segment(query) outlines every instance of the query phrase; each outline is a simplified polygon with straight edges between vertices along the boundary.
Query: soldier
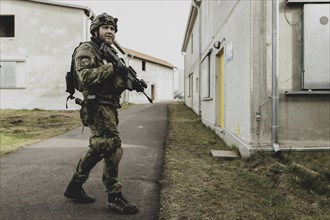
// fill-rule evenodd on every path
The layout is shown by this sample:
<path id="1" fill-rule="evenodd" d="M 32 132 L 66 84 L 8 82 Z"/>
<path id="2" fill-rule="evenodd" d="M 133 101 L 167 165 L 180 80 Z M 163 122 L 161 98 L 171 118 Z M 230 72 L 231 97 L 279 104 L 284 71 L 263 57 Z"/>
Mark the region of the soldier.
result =
<path id="1" fill-rule="evenodd" d="M 89 127 L 92 133 L 89 143 L 89 149 L 78 162 L 76 169 L 70 182 L 64 194 L 67 197 L 79 203 L 90 203 L 96 201 L 93 197 L 86 194 L 82 186 L 88 178 L 91 170 L 97 163 L 103 159 L 104 167 L 102 180 L 108 194 L 108 207 L 112 210 L 122 213 L 134 213 L 138 212 L 137 205 L 131 203 L 124 198 L 121 190 L 122 186 L 118 179 L 118 168 L 123 152 L 121 145 L 121 141 L 117 127 L 119 122 L 117 108 L 121 108 L 119 101 L 121 93 L 125 90 L 125 84 L 121 73 L 123 67 L 117 63 L 112 63 L 105 59 L 99 49 L 102 43 L 110 47 L 114 42 L 117 30 L 117 23 L 118 19 L 104 13 L 95 18 L 92 22 L 90 28 L 90 32 L 92 36 L 90 41 L 82 43 L 74 52 L 73 57 L 76 86 L 77 90 L 81 91 L 84 98 L 80 112 L 82 121 L 84 125 Z"/>

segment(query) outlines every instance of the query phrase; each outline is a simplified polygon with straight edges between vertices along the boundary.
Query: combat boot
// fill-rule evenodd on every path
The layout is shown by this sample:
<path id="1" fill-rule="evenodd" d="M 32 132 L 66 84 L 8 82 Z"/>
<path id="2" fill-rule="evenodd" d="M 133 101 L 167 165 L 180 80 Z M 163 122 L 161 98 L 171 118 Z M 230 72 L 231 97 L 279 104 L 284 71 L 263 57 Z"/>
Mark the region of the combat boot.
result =
<path id="1" fill-rule="evenodd" d="M 129 201 L 126 200 L 122 194 L 123 193 L 109 193 L 108 196 L 108 200 L 107 204 L 109 209 L 123 214 L 130 214 L 137 213 L 138 211 L 137 205 L 129 202 Z"/>
<path id="2" fill-rule="evenodd" d="M 64 196 L 76 202 L 81 203 L 91 203 L 95 201 L 95 198 L 92 196 L 87 195 L 83 188 L 81 183 L 76 183 L 78 182 L 71 181 L 68 186 L 64 194 Z"/>

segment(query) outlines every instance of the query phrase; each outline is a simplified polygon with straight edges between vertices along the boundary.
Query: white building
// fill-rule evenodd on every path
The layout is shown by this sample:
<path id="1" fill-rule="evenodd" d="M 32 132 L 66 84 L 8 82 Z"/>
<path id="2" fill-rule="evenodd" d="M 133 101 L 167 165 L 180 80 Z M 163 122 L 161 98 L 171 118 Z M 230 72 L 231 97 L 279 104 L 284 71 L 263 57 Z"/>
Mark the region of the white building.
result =
<path id="1" fill-rule="evenodd" d="M 174 94 L 176 97 L 174 98 L 179 98 L 183 99 L 184 89 L 184 70 L 182 69 L 178 69 L 174 74 Z"/>
<path id="2" fill-rule="evenodd" d="M 211 128 L 231 146 L 236 146 L 244 157 L 257 150 L 301 150 L 330 149 L 330 75 L 329 64 L 330 56 L 329 33 L 330 1 L 294 0 L 263 1 L 243 0 L 220 1 L 193 0 L 186 29 L 182 50 L 185 54 L 185 104 L 196 112 L 201 118 L 204 124 Z M 274 22 L 271 21 L 274 14 Z"/>
<path id="3" fill-rule="evenodd" d="M 92 11 L 87 7 L 78 6 L 41 0 L 1 0 L 0 15 L 0 41 L 1 83 L 0 92 L 1 97 L 0 108 L 3 109 L 9 108 L 14 109 L 31 109 L 35 108 L 46 109 L 65 109 L 65 100 L 67 95 L 65 91 L 65 74 L 70 68 L 71 57 L 73 50 L 79 42 L 89 40 L 89 32 L 90 22 L 94 15 Z"/>
<path id="4" fill-rule="evenodd" d="M 81 42 L 89 40 L 90 36 L 89 30 L 91 22 L 96 15 L 87 7 L 67 4 L 44 0 L 1 0 L 0 5 L 0 82 L 0 109 L 50 109 L 54 110 L 65 109 L 65 101 L 67 96 L 65 84 L 65 74 L 70 70 L 72 51 Z M 132 50 L 127 49 L 127 62 L 138 72 L 138 78 L 142 78 L 149 84 L 146 93 L 156 101 L 173 100 L 173 72 L 175 67 L 167 62 Z M 136 103 L 144 103 L 148 101 L 143 94 L 134 92 L 127 92 L 121 100 Z M 76 109 L 80 107 L 71 101 L 68 109 Z M 79 97 L 79 92 L 74 95 Z"/>
<path id="5" fill-rule="evenodd" d="M 137 73 L 137 77 L 146 81 L 148 87 L 144 92 L 155 102 L 168 101 L 173 100 L 174 96 L 174 72 L 176 68 L 175 66 L 165 61 L 127 48 L 123 48 L 126 54 L 126 64 L 134 69 Z M 122 95 L 125 97 L 124 101 L 132 103 L 148 103 L 148 101 L 142 93 L 138 93 L 134 91 L 130 92 L 127 91 L 125 95 Z"/>

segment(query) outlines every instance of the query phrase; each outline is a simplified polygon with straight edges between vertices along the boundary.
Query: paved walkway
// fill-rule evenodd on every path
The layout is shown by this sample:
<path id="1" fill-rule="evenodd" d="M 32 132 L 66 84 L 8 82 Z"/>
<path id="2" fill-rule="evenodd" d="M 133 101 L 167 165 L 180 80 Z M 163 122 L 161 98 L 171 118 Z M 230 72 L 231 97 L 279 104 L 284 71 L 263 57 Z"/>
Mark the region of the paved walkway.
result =
<path id="1" fill-rule="evenodd" d="M 102 182 L 102 163 L 97 164 L 90 174 L 90 178 L 84 186 L 86 192 L 96 197 L 96 202 L 91 204 L 80 204 L 74 203 L 64 197 L 63 194 L 79 159 L 88 150 L 89 129 L 85 128 L 84 134 L 81 133 L 81 128 L 76 129 L 59 136 L 46 140 L 0 158 L 0 220 L 10 219 L 14 220 L 25 219 L 52 219 L 56 220 L 73 219 L 85 220 L 118 219 L 150 220 L 159 219 L 159 193 L 160 187 L 158 183 L 161 176 L 164 154 L 164 145 L 167 129 L 167 106 L 164 102 L 158 104 L 151 104 L 135 105 L 119 112 L 120 118 L 119 130 L 122 138 L 124 155 L 120 164 L 119 178 L 123 185 L 123 193 L 129 200 L 138 204 L 140 209 L 139 213 L 132 215 L 122 215 L 107 211 L 106 206 L 107 197 Z"/>

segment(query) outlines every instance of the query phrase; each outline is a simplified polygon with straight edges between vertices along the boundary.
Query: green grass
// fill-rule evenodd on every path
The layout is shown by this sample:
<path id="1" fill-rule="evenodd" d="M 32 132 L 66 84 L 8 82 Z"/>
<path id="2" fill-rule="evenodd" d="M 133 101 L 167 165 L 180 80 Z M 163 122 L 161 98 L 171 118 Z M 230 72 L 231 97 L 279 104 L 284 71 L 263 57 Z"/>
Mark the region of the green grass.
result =
<path id="1" fill-rule="evenodd" d="M 46 111 L 35 109 L 37 110 L 1 110 L 0 125 L 1 123 L 0 132 L 0 156 L 4 155 L 11 152 L 15 151 L 23 147 L 44 139 L 57 135 L 69 130 L 80 126 L 81 124 L 78 111 Z"/>
<path id="2" fill-rule="evenodd" d="M 277 159 L 270 154 L 264 153 L 259 153 L 248 159 L 222 159 L 212 157 L 210 150 L 234 150 L 226 145 L 213 131 L 203 125 L 198 117 L 182 103 L 169 104 L 169 129 L 166 144 L 164 169 L 161 194 L 161 219 L 276 219 L 330 219 L 328 208 L 330 204 L 329 194 L 330 190 L 329 180 L 330 168 L 329 152 L 299 153 L 285 153 L 282 159 Z"/>
<path id="3" fill-rule="evenodd" d="M 161 219 L 196 219 L 200 220 L 209 219 L 215 220 L 220 219 L 312 219 L 330 219 L 328 208 L 330 204 L 330 152 L 293 152 L 283 153 L 283 159 L 276 159 L 271 154 L 259 153 L 247 159 L 226 159 L 214 158 L 209 150 L 236 150 L 229 147 L 212 131 L 203 125 L 195 113 L 181 103 L 173 103 L 168 106 L 169 112 L 169 129 L 166 141 L 164 170 L 161 182 Z M 1 110 L 0 126 L 0 155 L 3 155 L 35 142 L 64 132 L 80 126 L 79 111 Z M 124 108 L 130 106 L 124 104 Z"/>
<path id="4" fill-rule="evenodd" d="M 82 126 L 78 110 L 74 111 L 67 110 L 59 111 L 51 111 L 36 109 L 32 110 L 0 110 L 0 156 L 7 154 L 44 139 L 58 135 L 75 128 Z M 124 103 L 120 111 L 134 105 L 130 103 Z"/>

